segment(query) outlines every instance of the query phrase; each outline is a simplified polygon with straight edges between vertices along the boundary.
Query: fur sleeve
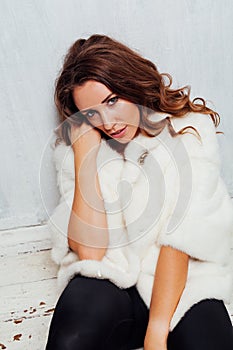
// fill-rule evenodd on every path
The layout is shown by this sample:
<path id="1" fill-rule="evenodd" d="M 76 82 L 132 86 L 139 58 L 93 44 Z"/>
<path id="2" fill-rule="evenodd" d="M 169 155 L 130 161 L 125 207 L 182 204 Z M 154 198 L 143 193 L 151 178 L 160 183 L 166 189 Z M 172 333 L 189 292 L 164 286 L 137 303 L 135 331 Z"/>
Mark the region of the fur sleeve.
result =
<path id="1" fill-rule="evenodd" d="M 178 136 L 180 142 L 177 154 L 172 154 L 172 160 L 166 170 L 165 175 L 165 180 L 167 184 L 167 211 L 166 224 L 161 231 L 157 241 L 159 245 L 171 246 L 186 253 L 192 257 L 197 259 L 221 263 L 227 263 L 230 258 L 230 245 L 231 235 L 233 231 L 233 208 L 231 200 L 220 174 L 220 166 L 219 147 L 216 134 L 216 130 L 210 116 L 192 113 L 186 118 L 173 118 L 172 123 L 177 132 L 185 126 L 191 125 L 196 128 L 201 137 L 201 142 L 190 128 L 192 134 L 188 133 Z"/>
<path id="2" fill-rule="evenodd" d="M 74 168 L 74 164 L 73 151 L 71 147 L 62 143 L 55 147 L 53 155 L 53 161 L 55 165 L 57 173 L 57 184 L 59 191 L 60 195 L 59 204 L 55 208 L 49 218 L 47 223 L 48 229 L 50 233 L 52 245 L 51 256 L 55 263 L 60 264 L 62 260 L 70 251 L 68 244 L 67 236 L 68 230 L 68 225 L 72 207 L 74 191 L 74 183 L 75 179 Z"/>
<path id="3" fill-rule="evenodd" d="M 55 147 L 53 155 L 53 159 L 57 172 L 57 185 L 59 189 L 61 196 L 65 196 L 70 190 L 73 190 L 74 186 L 75 175 L 74 166 L 74 157 L 73 150 L 71 146 L 66 146 L 63 142 Z"/>

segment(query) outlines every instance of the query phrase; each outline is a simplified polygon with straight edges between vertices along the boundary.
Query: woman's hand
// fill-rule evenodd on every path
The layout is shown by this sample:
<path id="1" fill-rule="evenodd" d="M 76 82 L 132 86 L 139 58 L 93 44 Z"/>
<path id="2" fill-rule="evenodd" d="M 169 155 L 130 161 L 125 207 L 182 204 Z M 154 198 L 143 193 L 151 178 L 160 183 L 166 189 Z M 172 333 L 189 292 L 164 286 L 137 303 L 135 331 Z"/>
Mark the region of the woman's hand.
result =
<path id="1" fill-rule="evenodd" d="M 149 321 L 147 329 L 146 334 L 144 341 L 144 350 L 167 350 L 167 341 L 168 331 L 163 330 L 162 327 L 158 326 L 154 323 L 153 322 Z"/>
<path id="2" fill-rule="evenodd" d="M 88 124 L 84 121 L 80 126 L 74 124 L 74 123 L 70 122 L 71 126 L 70 138 L 72 147 L 75 153 L 77 151 L 81 156 L 84 155 L 91 150 L 98 149 L 99 146 L 101 141 L 101 135 L 99 131 L 91 126 L 92 125 Z"/>

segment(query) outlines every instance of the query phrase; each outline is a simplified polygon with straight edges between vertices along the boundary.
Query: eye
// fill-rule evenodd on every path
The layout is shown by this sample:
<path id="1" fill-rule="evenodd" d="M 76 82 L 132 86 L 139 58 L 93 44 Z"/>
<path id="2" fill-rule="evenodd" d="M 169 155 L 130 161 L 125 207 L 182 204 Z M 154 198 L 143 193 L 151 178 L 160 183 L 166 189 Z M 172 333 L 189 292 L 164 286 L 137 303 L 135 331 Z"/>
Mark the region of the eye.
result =
<path id="1" fill-rule="evenodd" d="M 107 102 L 108 105 L 111 106 L 115 104 L 118 100 L 118 96 L 113 96 L 115 97 L 110 98 Z"/>
<path id="2" fill-rule="evenodd" d="M 94 110 L 88 110 L 85 115 L 86 117 L 91 118 L 95 115 L 96 111 Z"/>

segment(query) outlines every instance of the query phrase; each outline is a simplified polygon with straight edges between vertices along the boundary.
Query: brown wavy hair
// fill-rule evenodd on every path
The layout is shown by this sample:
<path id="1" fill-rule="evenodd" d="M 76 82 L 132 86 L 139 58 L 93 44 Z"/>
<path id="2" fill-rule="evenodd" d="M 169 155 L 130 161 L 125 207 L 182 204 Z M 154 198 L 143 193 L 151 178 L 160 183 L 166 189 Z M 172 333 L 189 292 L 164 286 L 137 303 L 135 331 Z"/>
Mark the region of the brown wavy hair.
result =
<path id="1" fill-rule="evenodd" d="M 188 127 L 194 129 L 197 133 L 200 136 L 195 128 L 191 126 L 186 127 L 177 132 L 173 129 L 170 119 L 171 116 L 181 117 L 190 112 L 197 112 L 210 115 L 216 128 L 220 122 L 220 118 L 219 114 L 206 106 L 206 101 L 202 98 L 195 98 L 192 102 L 190 99 L 190 86 L 186 86 L 176 89 L 171 89 L 172 81 L 172 77 L 166 73 L 159 73 L 157 67 L 149 60 L 144 58 L 139 54 L 123 44 L 105 35 L 94 34 L 87 39 L 80 39 L 74 42 L 65 57 L 63 66 L 55 84 L 55 103 L 61 118 L 62 125 L 55 130 L 58 137 L 56 144 L 63 140 L 67 145 L 71 145 L 70 138 L 70 124 L 67 119 L 72 120 L 76 123 L 82 123 L 82 119 L 77 120 L 77 115 L 78 109 L 74 103 L 72 93 L 75 86 L 84 84 L 87 80 L 94 80 L 103 84 L 121 98 L 138 105 L 140 109 L 140 126 L 150 135 L 158 135 L 167 124 L 170 134 L 173 136 L 187 132 Z M 154 111 L 163 112 L 171 114 L 171 115 L 158 122 L 153 122 L 148 119 L 148 115 Z"/>

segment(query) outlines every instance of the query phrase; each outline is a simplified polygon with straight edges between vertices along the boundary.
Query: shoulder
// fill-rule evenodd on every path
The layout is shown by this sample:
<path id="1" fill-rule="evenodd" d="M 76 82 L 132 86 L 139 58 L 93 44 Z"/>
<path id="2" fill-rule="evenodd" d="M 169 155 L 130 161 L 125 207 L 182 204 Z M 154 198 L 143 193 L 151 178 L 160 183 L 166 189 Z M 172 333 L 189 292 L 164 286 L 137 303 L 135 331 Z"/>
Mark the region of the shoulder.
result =
<path id="1" fill-rule="evenodd" d="M 192 155 L 196 156 L 200 155 L 204 155 L 208 158 L 216 159 L 219 158 L 219 144 L 216 132 L 217 130 L 213 121 L 210 115 L 198 113 L 191 112 L 182 117 L 173 117 L 171 116 L 170 120 L 173 127 L 176 132 L 177 132 L 186 127 L 191 127 L 186 129 L 184 134 L 179 135 L 180 139 L 185 146 Z M 195 130 L 197 131 L 200 137 L 196 134 Z"/>
<path id="2" fill-rule="evenodd" d="M 185 116 L 180 117 L 176 117 L 171 114 L 162 112 L 156 112 L 154 113 L 148 117 L 149 120 L 153 122 L 159 122 L 164 120 L 168 118 L 170 119 L 173 129 L 177 132 L 184 128 L 189 127 L 193 127 L 188 130 L 190 135 L 190 133 L 196 134 L 195 133 L 195 132 L 192 128 L 196 129 L 202 138 L 210 137 L 214 135 L 216 138 L 216 128 L 214 123 L 210 115 L 208 114 L 199 113 L 195 112 L 189 112 L 184 115 Z"/>
<path id="3" fill-rule="evenodd" d="M 210 115 L 201 113 L 191 112 L 186 114 L 182 117 L 174 117 L 170 115 L 170 119 L 173 126 L 176 132 L 177 132 L 182 129 L 182 128 L 191 126 L 197 130 L 201 137 L 205 138 L 209 135 L 216 135 L 216 128 L 212 119 Z"/>
<path id="4" fill-rule="evenodd" d="M 59 141 L 61 142 L 59 143 L 55 146 L 54 144 L 53 148 L 54 152 L 54 156 L 58 157 L 58 158 L 65 154 L 70 150 L 71 146 L 65 145 L 67 144 L 63 141 Z"/>
<path id="5" fill-rule="evenodd" d="M 57 171 L 61 170 L 62 169 L 71 170 L 73 166 L 73 158 L 74 156 L 72 147 L 67 145 L 66 144 L 64 141 L 61 141 L 58 145 L 54 146 L 53 147 L 53 160 L 55 164 Z"/>

